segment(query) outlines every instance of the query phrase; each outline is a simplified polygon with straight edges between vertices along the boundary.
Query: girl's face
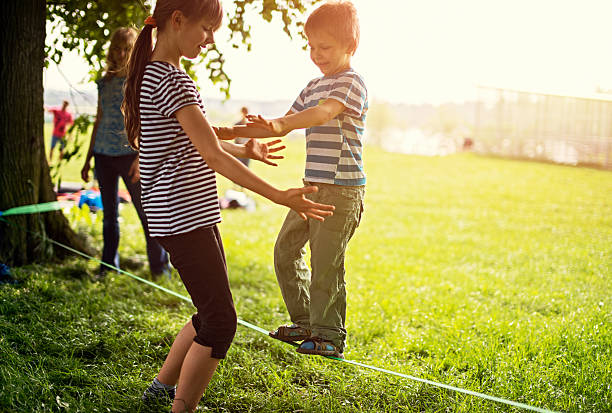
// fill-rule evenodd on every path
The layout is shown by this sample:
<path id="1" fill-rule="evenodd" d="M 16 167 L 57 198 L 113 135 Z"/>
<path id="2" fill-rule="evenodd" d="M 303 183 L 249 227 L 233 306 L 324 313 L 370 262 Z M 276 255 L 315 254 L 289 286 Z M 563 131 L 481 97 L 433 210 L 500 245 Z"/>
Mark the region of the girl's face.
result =
<path id="1" fill-rule="evenodd" d="M 133 42 L 128 41 L 124 42 L 116 42 L 118 43 L 110 47 L 110 51 L 112 59 L 118 69 L 122 68 L 126 66 L 131 52 L 133 47 Z"/>
<path id="2" fill-rule="evenodd" d="M 309 49 L 310 47 L 310 55 L 311 59 L 324 75 L 331 75 L 346 70 L 350 68 L 350 62 L 352 54 L 350 48 L 340 42 L 332 35 L 323 31 L 313 31 L 307 34 Z"/>
<path id="3" fill-rule="evenodd" d="M 213 33 L 214 24 L 209 17 L 206 17 L 198 19 L 184 19 L 179 29 L 178 44 L 181 56 L 191 59 L 198 57 L 201 52 L 210 44 L 214 44 L 214 31 Z"/>

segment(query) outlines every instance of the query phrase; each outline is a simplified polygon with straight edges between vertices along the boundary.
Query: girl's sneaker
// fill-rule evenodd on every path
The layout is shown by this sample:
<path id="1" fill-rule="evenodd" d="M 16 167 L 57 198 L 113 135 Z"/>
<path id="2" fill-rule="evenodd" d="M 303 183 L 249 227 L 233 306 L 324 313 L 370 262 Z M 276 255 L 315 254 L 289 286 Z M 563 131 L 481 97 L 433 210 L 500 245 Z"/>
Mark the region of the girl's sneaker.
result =
<path id="1" fill-rule="evenodd" d="M 166 385 L 160 382 L 155 378 L 153 382 L 144 392 L 142 396 L 142 400 L 147 404 L 157 403 L 164 402 L 170 402 L 174 400 L 176 393 L 176 387 Z"/>

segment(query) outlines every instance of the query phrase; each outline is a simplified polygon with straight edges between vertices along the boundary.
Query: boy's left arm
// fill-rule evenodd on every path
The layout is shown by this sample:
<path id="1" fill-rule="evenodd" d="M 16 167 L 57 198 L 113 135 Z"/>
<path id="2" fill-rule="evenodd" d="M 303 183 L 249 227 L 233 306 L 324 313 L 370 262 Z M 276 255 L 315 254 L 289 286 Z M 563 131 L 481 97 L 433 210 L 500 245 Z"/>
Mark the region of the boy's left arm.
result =
<path id="1" fill-rule="evenodd" d="M 296 113 L 288 114 L 283 117 L 275 119 L 267 120 L 260 116 L 249 115 L 247 118 L 255 127 L 263 128 L 282 136 L 295 129 L 299 129 L 322 125 L 333 119 L 345 110 L 345 106 L 337 100 L 329 98 L 322 103 L 316 106 Z"/>
<path id="2" fill-rule="evenodd" d="M 276 134 L 267 128 L 257 127 L 252 124 L 245 125 L 235 125 L 231 127 L 212 127 L 219 140 L 232 140 L 239 137 L 244 138 L 260 138 L 281 137 L 287 134 Z M 293 112 L 289 111 L 284 116 L 290 115 Z"/>

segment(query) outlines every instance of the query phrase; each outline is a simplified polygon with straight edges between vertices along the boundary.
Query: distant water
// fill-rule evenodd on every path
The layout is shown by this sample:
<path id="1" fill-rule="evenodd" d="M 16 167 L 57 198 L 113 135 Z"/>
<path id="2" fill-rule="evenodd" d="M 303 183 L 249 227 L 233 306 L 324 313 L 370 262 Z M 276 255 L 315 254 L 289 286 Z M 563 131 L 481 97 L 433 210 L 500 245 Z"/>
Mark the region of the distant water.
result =
<path id="1" fill-rule="evenodd" d="M 462 141 L 456 138 L 452 138 L 441 134 L 428 134 L 421 129 L 390 129 L 380 135 L 380 139 L 377 139 L 385 150 L 392 152 L 429 156 L 444 156 L 458 152 L 462 149 Z"/>

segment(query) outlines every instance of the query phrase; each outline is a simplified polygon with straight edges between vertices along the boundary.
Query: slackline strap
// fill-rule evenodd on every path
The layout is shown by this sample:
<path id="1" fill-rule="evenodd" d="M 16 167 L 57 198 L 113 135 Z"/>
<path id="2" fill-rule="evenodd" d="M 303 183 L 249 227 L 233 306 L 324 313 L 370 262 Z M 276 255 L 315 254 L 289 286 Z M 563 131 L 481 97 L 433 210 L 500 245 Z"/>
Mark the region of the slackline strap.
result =
<path id="1" fill-rule="evenodd" d="M 543 413 L 557 413 L 553 411 L 536 407 L 510 400 L 441 383 L 369 365 L 355 361 L 326 356 L 326 358 L 395 376 L 419 382 L 453 391 L 528 410 Z M 88 255 L 45 236 L 42 237 L 48 241 L 83 257 L 97 262 L 109 268 L 181 299 L 189 303 L 193 303 L 190 298 L 145 279 L 137 276 L 114 266 L 103 262 L 96 258 Z M 4 217 L 8 215 L 28 214 L 51 211 L 63 208 L 60 202 L 50 202 L 36 205 L 29 205 L 12 208 L 0 213 L 0 219 L 9 223 Z M 238 318 L 237 322 L 243 326 L 259 332 L 268 336 L 268 331 L 256 325 L 250 323 Z"/>

